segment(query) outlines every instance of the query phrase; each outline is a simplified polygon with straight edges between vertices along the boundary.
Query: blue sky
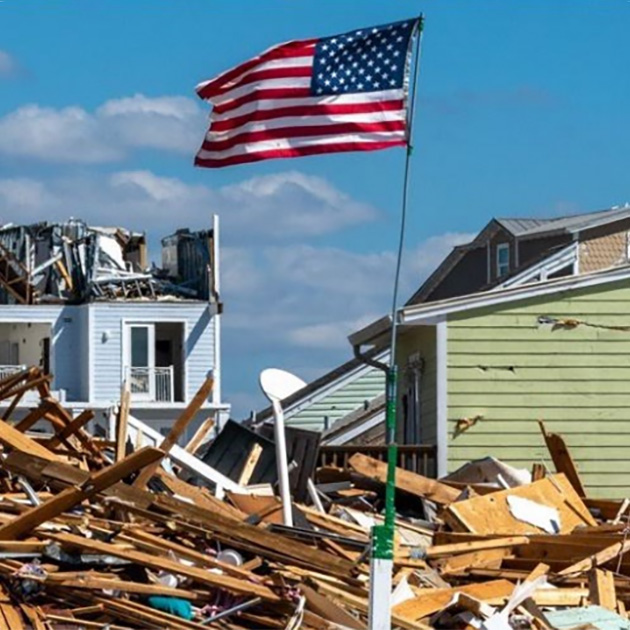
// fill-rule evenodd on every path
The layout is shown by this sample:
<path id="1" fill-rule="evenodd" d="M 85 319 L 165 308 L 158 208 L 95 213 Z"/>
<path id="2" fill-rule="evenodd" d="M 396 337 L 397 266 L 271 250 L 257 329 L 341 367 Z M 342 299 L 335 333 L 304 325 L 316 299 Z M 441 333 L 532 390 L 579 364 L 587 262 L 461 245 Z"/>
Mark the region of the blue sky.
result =
<path id="1" fill-rule="evenodd" d="M 423 11 L 426 19 L 415 135 L 410 216 L 403 279 L 403 295 L 412 292 L 452 246 L 481 228 L 491 216 L 552 216 L 607 207 L 629 201 L 628 168 L 630 74 L 625 42 L 630 13 L 628 0 L 429 0 L 425 1 L 280 0 L 216 2 L 211 0 L 4 0 L 0 2 L 0 222 L 83 217 L 95 223 L 116 223 L 147 231 L 155 240 L 179 226 L 206 226 L 213 211 L 222 219 L 224 326 L 223 355 L 225 399 L 234 403 L 236 418 L 264 404 L 256 383 L 259 370 L 270 365 L 291 369 L 308 381 L 351 355 L 345 334 L 389 309 L 404 150 L 274 161 L 213 171 L 193 169 L 192 158 L 205 130 L 208 107 L 193 96 L 194 85 L 280 41 L 335 33 L 406 18 Z"/>

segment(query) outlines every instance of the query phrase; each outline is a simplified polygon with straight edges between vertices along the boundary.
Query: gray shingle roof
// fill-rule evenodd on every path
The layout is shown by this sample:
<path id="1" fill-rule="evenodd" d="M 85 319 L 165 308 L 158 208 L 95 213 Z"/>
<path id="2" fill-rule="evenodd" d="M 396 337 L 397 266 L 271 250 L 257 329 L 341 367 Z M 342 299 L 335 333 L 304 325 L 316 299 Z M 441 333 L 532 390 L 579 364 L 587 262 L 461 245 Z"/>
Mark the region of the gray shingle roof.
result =
<path id="1" fill-rule="evenodd" d="M 573 232 L 594 227 L 614 221 L 630 218 L 630 207 L 624 206 L 594 212 L 571 215 L 555 218 L 538 219 L 534 218 L 504 218 L 496 219 L 503 227 L 518 237 L 531 237 L 548 233 L 565 232 Z"/>

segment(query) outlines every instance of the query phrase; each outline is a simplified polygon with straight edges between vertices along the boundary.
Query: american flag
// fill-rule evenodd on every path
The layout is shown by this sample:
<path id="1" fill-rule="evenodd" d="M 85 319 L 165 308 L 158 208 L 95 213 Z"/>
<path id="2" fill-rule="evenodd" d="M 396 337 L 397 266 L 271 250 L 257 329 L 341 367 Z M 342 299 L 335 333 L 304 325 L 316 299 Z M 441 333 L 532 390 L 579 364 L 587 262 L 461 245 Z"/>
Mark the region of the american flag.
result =
<path id="1" fill-rule="evenodd" d="M 323 38 L 293 41 L 275 46 L 250 60 L 196 87 L 199 96 L 213 105 L 209 130 L 195 159 L 195 165 L 205 167 L 220 167 L 274 158 L 295 157 L 332 152 L 374 150 L 407 144 L 407 93 L 412 40 L 420 20 L 412 19 Z"/>

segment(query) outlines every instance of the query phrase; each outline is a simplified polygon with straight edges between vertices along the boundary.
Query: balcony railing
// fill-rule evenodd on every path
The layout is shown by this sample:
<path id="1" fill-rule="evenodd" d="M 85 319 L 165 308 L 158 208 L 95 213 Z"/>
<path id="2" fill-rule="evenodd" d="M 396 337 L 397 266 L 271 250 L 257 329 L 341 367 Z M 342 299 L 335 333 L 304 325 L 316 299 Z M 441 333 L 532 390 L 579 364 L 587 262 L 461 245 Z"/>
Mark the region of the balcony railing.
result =
<path id="1" fill-rule="evenodd" d="M 132 399 L 154 402 L 174 402 L 174 371 L 173 366 L 167 366 L 165 367 L 129 367 L 127 371 L 129 386 Z"/>
<path id="2" fill-rule="evenodd" d="M 436 473 L 436 457 L 437 449 L 435 445 L 429 444 L 414 444 L 410 445 L 399 445 L 397 451 L 397 467 L 429 477 L 434 477 Z M 388 448 L 384 445 L 321 445 L 319 451 L 319 466 L 332 466 L 344 468 L 348 467 L 348 461 L 355 453 L 360 453 L 382 461 L 387 461 Z"/>
<path id="3" fill-rule="evenodd" d="M 25 370 L 27 366 L 23 365 L 0 365 L 0 380 L 16 374 Z"/>

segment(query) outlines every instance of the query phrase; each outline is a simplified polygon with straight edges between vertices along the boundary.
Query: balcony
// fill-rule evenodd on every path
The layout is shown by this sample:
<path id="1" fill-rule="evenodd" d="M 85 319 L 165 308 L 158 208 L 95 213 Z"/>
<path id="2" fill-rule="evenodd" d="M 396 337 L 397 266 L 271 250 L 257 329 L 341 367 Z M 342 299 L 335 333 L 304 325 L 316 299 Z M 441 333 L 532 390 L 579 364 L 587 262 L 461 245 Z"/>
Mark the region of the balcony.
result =
<path id="1" fill-rule="evenodd" d="M 174 368 L 172 365 L 163 367 L 127 367 L 127 380 L 129 384 L 131 396 L 132 400 L 138 401 L 157 402 L 174 402 Z"/>
<path id="2" fill-rule="evenodd" d="M 27 365 L 0 365 L 0 380 L 1 380 L 21 372 L 27 369 Z"/>

